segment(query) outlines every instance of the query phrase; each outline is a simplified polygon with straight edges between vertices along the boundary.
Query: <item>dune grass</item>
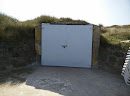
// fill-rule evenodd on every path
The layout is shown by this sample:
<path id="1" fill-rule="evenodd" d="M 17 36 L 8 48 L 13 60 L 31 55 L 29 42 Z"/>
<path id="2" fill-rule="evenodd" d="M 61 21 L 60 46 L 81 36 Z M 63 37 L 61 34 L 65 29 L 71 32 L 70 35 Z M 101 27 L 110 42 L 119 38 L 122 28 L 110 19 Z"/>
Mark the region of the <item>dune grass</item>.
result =
<path id="1" fill-rule="evenodd" d="M 46 23 L 61 24 L 67 23 L 72 24 L 89 24 L 85 21 L 81 20 L 73 20 L 70 18 L 59 18 L 59 19 L 55 17 L 47 16 L 44 15 L 36 18 L 32 20 L 28 20 L 23 22 L 19 21 L 16 19 L 0 13 L 0 41 L 9 42 L 25 41 L 30 41 L 34 40 L 35 36 L 35 27 L 36 25 L 40 25 L 42 23 Z"/>
<path id="2" fill-rule="evenodd" d="M 24 24 L 24 23 L 19 21 L 16 19 L 10 17 L 3 14 L 0 14 L 0 41 L 7 41 L 5 42 L 9 41 L 13 41 L 14 43 L 14 41 L 18 42 L 16 41 L 28 40 L 32 39 L 32 38 L 34 35 L 34 28 L 33 26 L 28 24 Z"/>
<path id="3" fill-rule="evenodd" d="M 28 20 L 23 22 L 19 21 L 16 19 L 0 13 L 0 41 L 9 42 L 27 41 L 34 41 L 35 35 L 35 26 L 40 24 L 43 23 L 61 24 L 81 24 L 79 25 L 89 24 L 88 22 L 81 20 L 74 20 L 70 18 L 59 18 L 48 16 L 43 15 L 43 16 L 38 17 L 32 20 Z M 114 25 L 115 26 L 105 27 L 101 26 L 101 41 L 100 46 L 103 47 L 107 47 L 124 48 L 128 48 L 130 45 L 130 44 L 126 44 L 121 42 L 123 40 L 130 40 L 130 25 L 126 25 L 122 26 Z"/>
<path id="4" fill-rule="evenodd" d="M 130 43 L 123 43 L 120 41 L 129 40 L 130 40 L 130 25 L 119 26 L 115 25 L 116 26 L 106 27 L 102 27 L 101 30 L 102 28 L 101 37 L 101 45 L 102 47 L 111 48 L 109 47 L 115 48 L 126 49 L 127 50 L 129 46 L 130 48 Z"/>

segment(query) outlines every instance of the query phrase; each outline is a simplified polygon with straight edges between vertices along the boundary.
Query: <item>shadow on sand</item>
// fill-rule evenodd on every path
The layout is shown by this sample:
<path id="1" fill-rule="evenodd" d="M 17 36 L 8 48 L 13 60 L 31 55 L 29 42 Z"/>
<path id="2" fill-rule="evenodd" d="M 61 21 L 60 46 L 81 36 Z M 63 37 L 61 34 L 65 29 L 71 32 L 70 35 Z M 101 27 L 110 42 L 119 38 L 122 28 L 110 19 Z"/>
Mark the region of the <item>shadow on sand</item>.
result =
<path id="1" fill-rule="evenodd" d="M 25 83 L 26 85 L 34 87 L 36 89 L 40 89 L 53 92 L 56 93 L 66 96 L 99 96 L 97 95 L 104 96 L 129 96 L 130 92 L 130 87 L 125 84 L 123 79 L 122 76 L 111 74 L 104 72 L 100 70 L 93 70 L 85 68 L 74 68 L 56 67 L 48 67 L 38 66 L 38 67 L 34 69 L 36 70 L 29 68 L 18 70 L 12 71 L 3 75 L 0 76 L 0 84 L 4 84 L 8 82 L 11 82 L 11 86 L 20 85 L 21 83 Z M 122 90 L 124 91 L 121 91 Z"/>

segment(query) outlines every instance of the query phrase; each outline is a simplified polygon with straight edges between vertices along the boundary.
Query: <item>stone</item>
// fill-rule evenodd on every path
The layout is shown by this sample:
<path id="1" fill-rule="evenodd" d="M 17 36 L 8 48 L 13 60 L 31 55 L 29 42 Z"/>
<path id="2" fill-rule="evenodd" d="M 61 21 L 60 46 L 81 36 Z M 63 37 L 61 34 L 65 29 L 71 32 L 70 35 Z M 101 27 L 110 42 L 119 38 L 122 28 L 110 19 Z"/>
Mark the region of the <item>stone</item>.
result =
<path id="1" fill-rule="evenodd" d="M 120 75 L 121 73 L 121 68 L 117 67 L 112 67 L 111 70 L 112 73 L 115 74 Z"/>
<path id="2" fill-rule="evenodd" d="M 23 57 L 19 57 L 17 60 L 19 65 L 17 66 L 21 66 L 29 64 L 31 56 L 30 58 L 27 56 L 21 56 Z"/>
<path id="3" fill-rule="evenodd" d="M 107 66 L 104 66 L 104 70 L 110 72 L 111 70 L 111 68 Z"/>
<path id="4" fill-rule="evenodd" d="M 19 57 L 19 53 L 15 52 L 13 52 L 12 55 L 12 57 Z"/>
<path id="5" fill-rule="evenodd" d="M 13 50 L 12 46 L 11 48 L 10 46 L 8 49 L 8 52 L 12 52 Z"/>
<path id="6" fill-rule="evenodd" d="M 115 56 L 109 56 L 109 62 L 116 62 L 117 60 Z"/>
<path id="7" fill-rule="evenodd" d="M 12 54 L 8 52 L 5 52 L 4 55 L 5 60 L 6 59 L 12 57 Z"/>
<path id="8" fill-rule="evenodd" d="M 106 50 L 105 53 L 108 55 L 112 55 L 112 53 L 113 51 L 109 49 L 110 50 Z"/>
<path id="9" fill-rule="evenodd" d="M 116 63 L 110 62 L 108 62 L 107 65 L 107 67 L 111 68 L 116 65 Z"/>
<path id="10" fill-rule="evenodd" d="M 11 59 L 11 64 L 14 65 L 18 64 L 17 63 L 17 60 L 13 59 L 12 61 Z"/>
<path id="11" fill-rule="evenodd" d="M 99 56 L 99 58 L 103 61 L 107 61 L 107 55 L 105 53 L 101 53 Z"/>
<path id="12" fill-rule="evenodd" d="M 125 58 L 122 58 L 118 59 L 118 65 L 124 66 L 123 65 L 125 62 Z"/>
<path id="13" fill-rule="evenodd" d="M 3 57 L 3 52 L 0 52 L 0 58 Z"/>
<path id="14" fill-rule="evenodd" d="M 3 58 L 0 58 L 0 67 L 2 63 L 3 62 Z"/>
<path id="15" fill-rule="evenodd" d="M 5 52 L 5 49 L 4 48 L 0 48 L 0 54 Z"/>
<path id="16" fill-rule="evenodd" d="M 4 59 L 6 60 L 3 60 L 2 64 L 6 66 L 7 66 L 11 65 L 8 59 Z"/>
<path id="17" fill-rule="evenodd" d="M 124 57 L 124 53 L 120 52 L 114 52 L 113 55 L 115 55 L 117 57 Z"/>
<path id="18" fill-rule="evenodd" d="M 18 62 L 18 63 L 13 64 L 13 67 L 19 67 L 26 66 L 26 63 L 22 63 Z"/>
<path id="19" fill-rule="evenodd" d="M 30 43 L 26 42 L 26 43 L 21 42 L 17 43 L 11 43 L 7 44 L 3 42 L 4 43 L 0 44 L 0 70 L 5 70 L 10 69 L 14 67 L 18 67 L 25 66 L 32 63 L 32 61 L 36 60 L 35 59 L 35 53 L 36 55 L 35 50 L 34 42 Z"/>
<path id="20" fill-rule="evenodd" d="M 31 49 L 30 48 L 28 44 L 24 44 L 23 49 L 23 51 L 27 51 Z"/>
<path id="21" fill-rule="evenodd" d="M 95 64 L 91 66 L 93 67 L 91 68 L 95 69 L 99 69 L 99 68 L 98 64 Z"/>
<path id="22" fill-rule="evenodd" d="M 4 66 L 2 64 L 0 67 L 1 72 L 3 70 L 4 70 L 8 69 Z"/>
<path id="23" fill-rule="evenodd" d="M 19 50 L 17 51 L 22 52 L 23 51 L 21 47 L 17 49 Z"/>
<path id="24" fill-rule="evenodd" d="M 27 65 L 26 64 L 24 61 L 12 60 L 11 63 L 13 67 L 19 67 Z"/>

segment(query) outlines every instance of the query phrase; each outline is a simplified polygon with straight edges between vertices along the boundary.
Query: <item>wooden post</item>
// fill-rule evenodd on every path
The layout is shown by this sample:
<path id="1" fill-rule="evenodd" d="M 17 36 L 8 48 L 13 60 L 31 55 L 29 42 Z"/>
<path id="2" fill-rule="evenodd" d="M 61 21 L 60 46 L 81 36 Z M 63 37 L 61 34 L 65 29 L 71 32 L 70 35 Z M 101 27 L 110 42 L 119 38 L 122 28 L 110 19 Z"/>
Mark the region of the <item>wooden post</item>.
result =
<path id="1" fill-rule="evenodd" d="M 36 62 L 37 64 L 41 64 L 41 25 L 39 25 L 35 27 L 35 43 L 36 57 Z"/>
<path id="2" fill-rule="evenodd" d="M 100 34 L 101 28 L 98 26 L 94 25 L 93 33 L 93 37 L 92 48 L 92 68 L 94 69 L 98 69 L 98 54 L 100 42 Z"/>
<path id="3" fill-rule="evenodd" d="M 37 26 L 35 28 L 35 49 L 38 54 L 41 55 L 41 25 Z"/>

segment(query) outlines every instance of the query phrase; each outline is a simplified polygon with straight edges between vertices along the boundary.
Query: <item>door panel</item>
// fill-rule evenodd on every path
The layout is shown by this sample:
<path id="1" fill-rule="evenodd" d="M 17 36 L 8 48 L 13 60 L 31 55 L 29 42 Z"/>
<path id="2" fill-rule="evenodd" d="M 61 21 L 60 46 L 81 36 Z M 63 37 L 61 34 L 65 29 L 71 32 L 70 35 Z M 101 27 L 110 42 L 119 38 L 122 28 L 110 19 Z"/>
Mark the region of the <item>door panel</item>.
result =
<path id="1" fill-rule="evenodd" d="M 90 68 L 91 67 L 91 63 L 92 45 L 92 25 L 52 25 L 46 24 L 48 25 L 42 25 L 42 50 L 41 61 L 42 65 L 55 66 L 60 66 L 77 67 L 86 67 Z"/>

